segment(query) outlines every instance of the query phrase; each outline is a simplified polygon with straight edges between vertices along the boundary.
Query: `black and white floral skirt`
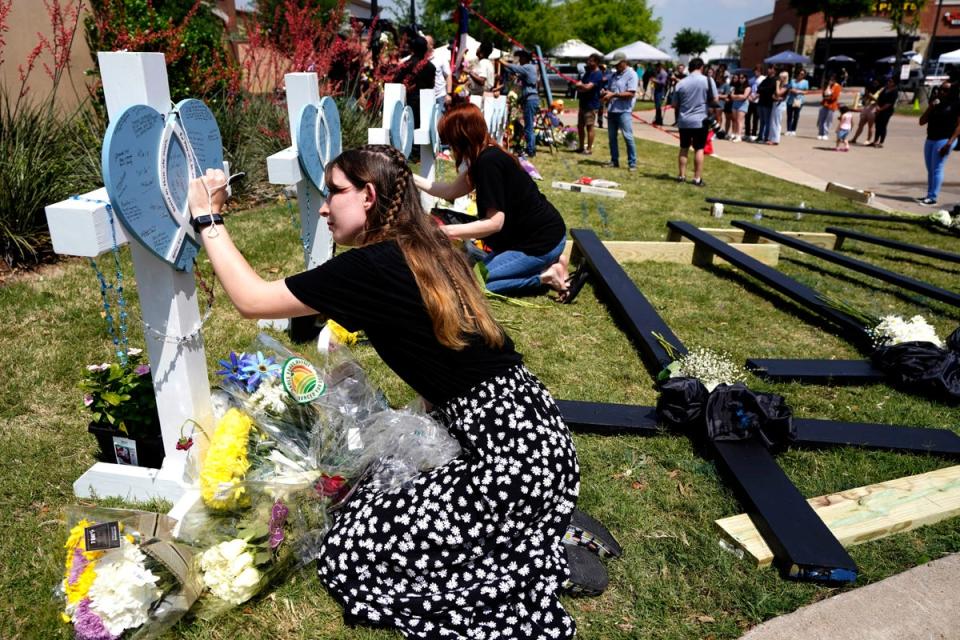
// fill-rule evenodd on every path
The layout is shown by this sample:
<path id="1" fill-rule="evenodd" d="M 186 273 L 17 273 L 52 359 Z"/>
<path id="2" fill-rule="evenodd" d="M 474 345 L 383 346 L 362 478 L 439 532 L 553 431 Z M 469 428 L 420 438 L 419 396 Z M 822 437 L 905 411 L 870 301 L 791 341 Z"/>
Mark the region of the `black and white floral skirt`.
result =
<path id="1" fill-rule="evenodd" d="M 345 620 L 398 628 L 408 638 L 520 639 L 573 637 L 576 625 L 561 605 L 555 592 L 569 574 L 561 541 L 571 517 L 579 492 L 579 468 L 573 442 L 548 391 L 524 366 L 519 365 L 436 408 L 434 414 L 461 444 L 461 456 L 394 490 L 374 495 L 361 488 L 344 508 L 323 543 L 318 562 L 319 578 L 344 608 Z"/>

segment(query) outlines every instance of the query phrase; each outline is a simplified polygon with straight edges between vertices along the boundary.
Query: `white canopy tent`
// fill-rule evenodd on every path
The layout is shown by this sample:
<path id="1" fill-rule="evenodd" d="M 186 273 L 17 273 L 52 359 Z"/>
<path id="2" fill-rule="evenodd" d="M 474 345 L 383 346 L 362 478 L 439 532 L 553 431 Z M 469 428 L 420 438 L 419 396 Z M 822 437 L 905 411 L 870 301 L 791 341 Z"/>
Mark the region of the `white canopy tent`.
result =
<path id="1" fill-rule="evenodd" d="M 619 52 L 624 53 L 628 61 L 667 61 L 673 59 L 670 55 L 642 41 L 635 42 L 613 50 L 604 57 L 607 59 L 612 59 L 613 55 Z"/>
<path id="2" fill-rule="evenodd" d="M 550 51 L 550 55 L 556 58 L 566 58 L 585 59 L 594 53 L 602 56 L 602 52 L 578 39 L 571 39 L 559 45 Z"/>
<path id="3" fill-rule="evenodd" d="M 465 58 L 468 60 L 476 59 L 476 52 L 481 42 L 467 34 L 467 42 Z M 449 59 L 450 55 L 450 49 L 448 45 L 435 48 L 435 55 L 441 58 L 445 58 Z M 490 58 L 492 60 L 498 59 L 504 54 L 501 50 L 494 48 Z"/>
<path id="4" fill-rule="evenodd" d="M 938 64 L 942 65 L 949 64 L 960 64 L 960 49 L 959 49 L 940 55 L 938 60 Z"/>

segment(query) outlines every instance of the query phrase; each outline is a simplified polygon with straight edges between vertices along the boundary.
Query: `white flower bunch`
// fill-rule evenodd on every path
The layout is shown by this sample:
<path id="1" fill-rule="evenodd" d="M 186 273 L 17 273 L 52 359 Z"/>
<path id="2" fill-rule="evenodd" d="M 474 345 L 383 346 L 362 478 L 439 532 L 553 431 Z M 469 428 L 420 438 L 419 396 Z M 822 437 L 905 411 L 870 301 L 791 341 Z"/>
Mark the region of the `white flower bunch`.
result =
<path id="1" fill-rule="evenodd" d="M 245 540 L 236 538 L 211 547 L 202 553 L 199 558 L 199 566 L 203 574 L 203 582 L 215 597 L 235 605 L 241 604 L 256 594 L 262 575 L 255 567 L 254 558 Z"/>
<path id="2" fill-rule="evenodd" d="M 121 547 L 110 551 L 99 560 L 96 567 L 96 578 L 89 590 L 90 608 L 102 621 L 107 630 L 114 636 L 120 636 L 125 630 L 139 627 L 148 622 L 150 609 L 153 603 L 162 596 L 162 592 L 156 585 L 160 578 L 146 568 L 147 558 L 138 545 L 123 537 L 121 541 Z"/>
<path id="3" fill-rule="evenodd" d="M 929 215 L 928 219 L 933 223 L 949 228 L 956 226 L 960 226 L 960 215 L 957 219 L 952 218 L 949 212 L 941 209 Z"/>
<path id="4" fill-rule="evenodd" d="M 678 358 L 667 367 L 671 377 L 693 377 L 698 379 L 706 388 L 708 392 L 712 392 L 719 384 L 731 384 L 743 380 L 745 373 L 739 366 L 735 364 L 728 354 L 724 354 L 700 347 L 695 347 L 686 354 Z"/>
<path id="5" fill-rule="evenodd" d="M 262 382 L 254 393 L 250 397 L 249 401 L 254 412 L 277 416 L 281 416 L 287 409 L 286 399 L 287 393 L 283 386 L 278 376 L 265 377 Z"/>
<path id="6" fill-rule="evenodd" d="M 923 316 L 916 315 L 908 320 L 895 315 L 881 317 L 881 322 L 869 331 L 876 347 L 890 346 L 902 343 L 915 341 L 932 343 L 938 347 L 942 347 L 942 340 L 937 336 L 935 328 L 928 323 Z"/>

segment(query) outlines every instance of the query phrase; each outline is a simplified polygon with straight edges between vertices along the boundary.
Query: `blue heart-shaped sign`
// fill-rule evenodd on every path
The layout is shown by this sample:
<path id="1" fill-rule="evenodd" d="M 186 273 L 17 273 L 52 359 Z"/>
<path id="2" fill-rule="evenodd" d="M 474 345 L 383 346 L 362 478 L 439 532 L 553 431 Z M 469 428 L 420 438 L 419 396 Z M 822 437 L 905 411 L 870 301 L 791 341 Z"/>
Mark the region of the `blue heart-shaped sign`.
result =
<path id="1" fill-rule="evenodd" d="M 438 125 L 441 115 L 438 105 L 435 103 L 432 109 L 430 119 L 429 137 L 433 152 L 434 157 L 439 153 L 441 144 L 438 129 Z"/>
<path id="2" fill-rule="evenodd" d="M 390 144 L 402 152 L 405 157 L 409 157 L 413 147 L 414 131 L 415 122 L 412 107 L 408 106 L 404 106 L 398 102 L 395 106 L 393 111 L 390 132 Z"/>
<path id="3" fill-rule="evenodd" d="M 301 110 L 297 139 L 297 150 L 301 168 L 308 178 L 321 193 L 326 197 L 325 170 L 326 165 L 340 154 L 342 149 L 342 138 L 339 114 L 334 99 L 325 97 L 320 100 L 319 107 L 308 103 Z"/>
<path id="4" fill-rule="evenodd" d="M 128 108 L 110 124 L 105 135 L 101 158 L 104 181 L 114 211 L 128 233 L 153 253 L 179 270 L 190 271 L 199 246 L 189 222 L 190 216 L 187 200 L 189 181 L 208 170 L 223 168 L 222 140 L 213 113 L 199 100 L 189 99 L 178 103 L 166 118 L 148 105 L 135 105 Z"/>

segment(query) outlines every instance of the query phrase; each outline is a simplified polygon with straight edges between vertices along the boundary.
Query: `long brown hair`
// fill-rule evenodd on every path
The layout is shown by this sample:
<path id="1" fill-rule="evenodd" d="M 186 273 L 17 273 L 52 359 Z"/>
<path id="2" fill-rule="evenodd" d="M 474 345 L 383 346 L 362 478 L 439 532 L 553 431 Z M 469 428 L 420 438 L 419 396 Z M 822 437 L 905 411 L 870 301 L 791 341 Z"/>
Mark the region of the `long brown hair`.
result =
<path id="1" fill-rule="evenodd" d="M 499 146 L 489 133 L 484 117 L 479 107 L 471 103 L 460 103 L 449 108 L 438 123 L 438 131 L 441 141 L 452 149 L 457 166 L 466 161 L 471 169 L 475 166 L 477 158 L 484 149 Z"/>
<path id="2" fill-rule="evenodd" d="M 368 184 L 374 185 L 377 200 L 368 212 L 366 225 L 358 241 L 360 246 L 390 239 L 397 242 L 415 279 L 432 322 L 434 333 L 440 344 L 459 351 L 469 345 L 472 337 L 478 337 L 490 347 L 501 347 L 504 343 L 504 333 L 491 314 L 477 280 L 462 254 L 456 251 L 448 238 L 423 211 L 411 171 L 400 151 L 390 145 L 368 145 L 345 151 L 328 165 L 326 175 L 328 186 L 333 167 L 339 168 L 355 188 L 362 189 Z"/>

